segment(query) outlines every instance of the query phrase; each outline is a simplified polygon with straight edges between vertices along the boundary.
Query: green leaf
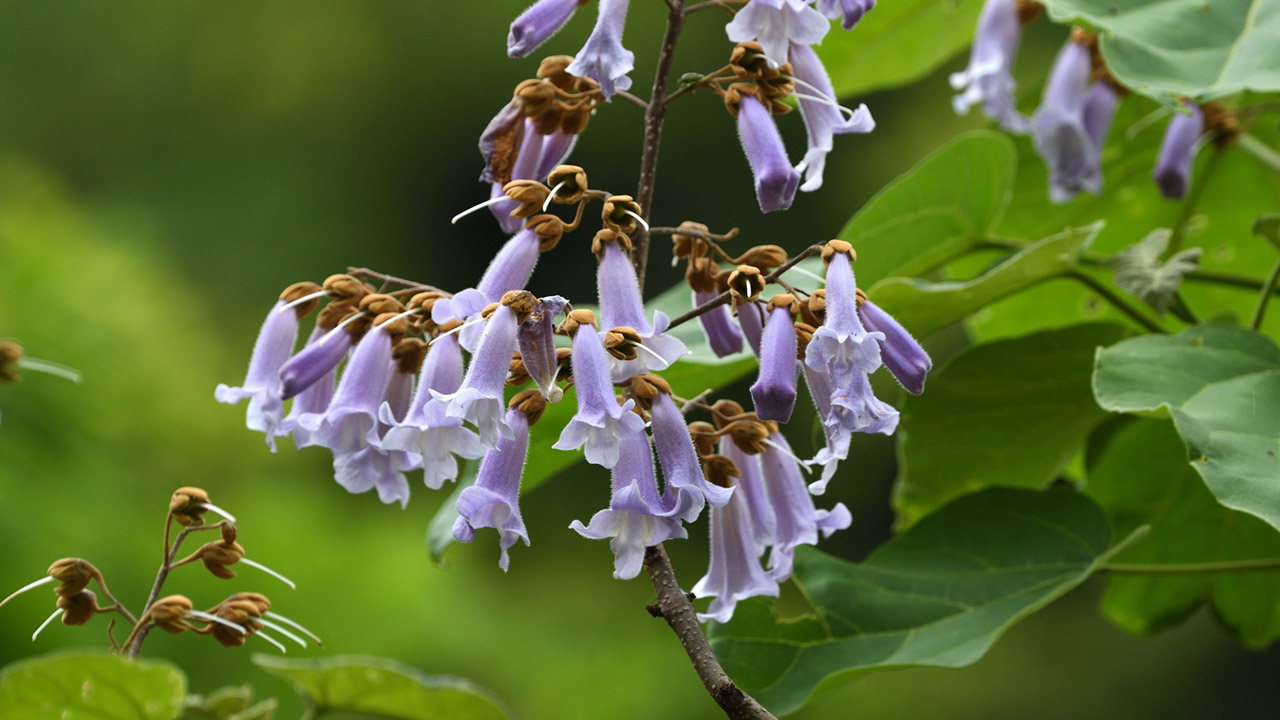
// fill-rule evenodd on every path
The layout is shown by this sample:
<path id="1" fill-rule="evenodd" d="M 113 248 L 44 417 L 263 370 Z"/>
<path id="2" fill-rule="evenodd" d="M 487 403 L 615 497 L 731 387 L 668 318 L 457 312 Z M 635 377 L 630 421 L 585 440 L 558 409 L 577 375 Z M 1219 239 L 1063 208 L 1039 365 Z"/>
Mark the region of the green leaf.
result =
<path id="1" fill-rule="evenodd" d="M 1106 516 L 1087 498 L 1065 487 L 1042 493 L 996 487 L 955 501 L 880 548 L 858 565 L 804 547 L 796 553 L 795 580 L 815 608 L 815 614 L 782 620 L 765 601 L 741 603 L 729 624 L 711 624 L 709 634 L 714 651 L 734 681 L 776 714 L 786 714 L 800 707 L 816 690 L 838 686 L 869 670 L 922 665 L 960 668 L 977 661 L 1006 629 L 1085 580 L 1106 550 L 1111 536 Z"/>
<path id="2" fill-rule="evenodd" d="M 839 237 L 853 244 L 860 255 L 856 268 L 862 287 L 895 275 L 919 275 L 973 248 L 998 223 L 1011 195 L 1016 158 L 1012 144 L 1005 135 L 985 130 L 962 135 L 938 150 L 876 194 L 843 228 Z"/>
<path id="3" fill-rule="evenodd" d="M 1280 214 L 1265 214 L 1255 218 L 1252 228 L 1253 234 L 1264 237 L 1274 245 L 1280 248 Z"/>
<path id="4" fill-rule="evenodd" d="M 904 278 L 891 278 L 877 284 L 867 293 L 915 335 L 927 336 L 1001 299 L 1071 270 L 1104 225 L 1099 222 L 1040 240 L 1015 254 L 976 278 L 961 282 L 935 282 Z"/>
<path id="5" fill-rule="evenodd" d="M 384 658 L 353 656 L 338 656 L 317 660 L 289 660 L 255 653 L 252 658 L 255 664 L 291 682 L 317 714 L 324 712 L 362 713 L 400 720 L 436 720 L 446 718 L 451 720 L 504 719 L 508 714 L 489 692 L 464 679 L 445 675 L 428 676 L 412 668 Z"/>
<path id="6" fill-rule="evenodd" d="M 103 652 L 69 651 L 45 655 L 13 663 L 0 672 L 0 717 L 9 720 L 172 720 L 183 710 L 186 692 L 186 679 L 182 672 L 168 662 L 132 660 Z"/>
<path id="7" fill-rule="evenodd" d="M 1141 525 L 1151 526 L 1149 534 L 1113 558 L 1116 563 L 1159 564 L 1205 563 L 1280 558 L 1280 533 L 1255 517 L 1221 506 L 1184 459 L 1185 451 L 1171 423 L 1151 420 L 1128 419 L 1118 428 L 1103 427 L 1091 438 L 1087 456 L 1088 474 L 1087 493 L 1110 514 L 1118 534 L 1127 534 Z M 1157 632 L 1183 621 L 1202 605 L 1210 604 L 1216 617 L 1231 629 L 1246 646 L 1261 649 L 1280 636 L 1280 571 L 1168 575 L 1112 574 L 1102 606 L 1104 613 L 1125 630 L 1143 635 Z"/>
<path id="8" fill-rule="evenodd" d="M 1059 23 L 1080 20 L 1102 30 L 1099 46 L 1108 68 L 1121 83 L 1132 90 L 1169 103 L 1178 95 L 1204 100 L 1248 90 L 1280 91 L 1280 15 L 1267 0 L 1044 0 L 1050 16 Z"/>
<path id="9" fill-rule="evenodd" d="M 893 492 L 899 527 L 906 527 L 958 496 L 992 486 L 1043 488 L 1053 481 L 1079 448 L 1093 426 L 1107 416 L 1095 403 L 1090 387 L 1092 359 L 1098 346 L 1113 344 L 1127 334 L 1122 326 L 1106 323 L 1074 326 L 970 347 L 930 379 L 926 394 L 908 399 L 899 428 L 901 469 Z"/>
<path id="10" fill-rule="evenodd" d="M 1116 254 L 1110 263 L 1116 270 L 1114 281 L 1119 288 L 1141 299 L 1163 316 L 1173 295 L 1178 291 L 1186 273 L 1196 270 L 1203 252 L 1201 248 L 1192 248 L 1176 253 L 1165 262 L 1161 258 L 1168 246 L 1172 235 L 1170 230 L 1162 228 L 1151 232 L 1142 240 Z"/>
<path id="11" fill-rule="evenodd" d="M 1228 507 L 1250 513 L 1280 529 L 1280 349 L 1266 335 L 1234 326 L 1208 325 L 1189 328 L 1176 336 L 1146 336 L 1124 341 L 1098 352 L 1093 383 L 1096 398 L 1103 408 L 1118 412 L 1145 412 L 1167 407 L 1184 442 L 1191 462 L 1220 503 Z"/>
<path id="12" fill-rule="evenodd" d="M 429 522 L 426 539 L 430 558 L 441 570 L 448 566 L 443 557 L 445 551 L 453 543 L 452 526 L 459 516 L 455 508 L 457 499 L 464 489 L 475 484 L 481 461 L 458 459 L 462 466 L 453 488 L 449 495 L 441 504 Z"/>
<path id="13" fill-rule="evenodd" d="M 817 50 L 829 73 L 837 96 L 842 97 L 905 85 L 926 75 L 969 46 L 982 4 L 981 0 L 900 0 L 890 3 L 881 3 L 863 17 L 851 31 L 844 31 L 836 22 Z"/>

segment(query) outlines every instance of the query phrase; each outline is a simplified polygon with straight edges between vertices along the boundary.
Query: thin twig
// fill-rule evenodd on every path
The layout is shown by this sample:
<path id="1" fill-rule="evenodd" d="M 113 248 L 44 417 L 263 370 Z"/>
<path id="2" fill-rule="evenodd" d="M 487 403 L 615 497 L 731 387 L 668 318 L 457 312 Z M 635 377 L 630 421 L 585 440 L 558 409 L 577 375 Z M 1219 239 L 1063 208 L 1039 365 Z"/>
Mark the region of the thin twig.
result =
<path id="1" fill-rule="evenodd" d="M 686 16 L 703 10 L 719 8 L 724 10 L 729 13 L 731 17 L 736 13 L 731 7 L 729 0 L 704 0 L 706 1 L 689 6 L 683 11 Z"/>
<path id="2" fill-rule="evenodd" d="M 1167 330 L 1157 322 L 1147 316 L 1116 293 L 1109 287 L 1086 272 L 1078 269 L 1067 270 L 1064 275 L 1080 282 L 1088 287 L 1116 308 L 1153 333 L 1166 334 Z"/>
<path id="3" fill-rule="evenodd" d="M 619 90 L 614 93 L 618 97 L 640 107 L 642 109 L 648 109 L 648 103 L 641 98 L 625 90 Z"/>
<path id="4" fill-rule="evenodd" d="M 731 294 L 728 290 L 712 299 L 671 320 L 667 329 L 673 328 L 729 302 Z M 810 246 L 789 260 L 777 269 L 763 278 L 766 284 L 777 281 L 784 273 L 806 258 L 821 251 L 824 245 L 816 244 Z"/>
<path id="5" fill-rule="evenodd" d="M 655 589 L 657 601 L 650 609 L 651 614 L 663 618 L 678 636 L 706 690 L 730 719 L 777 720 L 774 716 L 731 680 L 718 662 L 699 624 L 689 597 L 682 591 L 663 546 L 660 544 L 646 549 L 644 564 Z"/>
<path id="6" fill-rule="evenodd" d="M 699 78 L 695 81 L 684 84 L 665 98 L 664 105 L 669 105 L 677 99 L 683 96 L 704 88 L 714 88 L 719 90 L 719 83 L 733 80 L 733 77 L 722 77 L 727 73 L 733 70 L 733 66 L 728 64 Z"/>
<path id="7" fill-rule="evenodd" d="M 650 207 L 653 197 L 657 163 L 663 125 L 666 112 L 665 96 L 676 46 L 684 21 L 684 0 L 671 0 L 668 18 L 649 101 L 645 114 L 645 127 L 640 171 L 637 187 L 636 200 L 640 207 L 640 212 L 647 225 L 650 216 Z M 642 226 L 636 229 L 631 256 L 640 288 L 644 287 L 648 248 L 648 234 Z"/>
<path id="8" fill-rule="evenodd" d="M 740 231 L 738 227 L 731 228 L 729 231 L 723 234 L 718 234 L 700 230 L 695 228 L 679 227 L 651 226 L 648 232 L 652 235 L 671 235 L 678 234 L 691 236 L 713 241 L 725 241 L 730 240 L 737 236 Z"/>
<path id="9" fill-rule="evenodd" d="M 142 623 L 135 621 L 133 630 L 124 644 L 130 658 L 137 658 L 142 643 L 151 629 L 146 620 L 149 612 L 156 601 L 169 573 L 173 568 L 172 564 L 182 543 L 189 534 L 200 531 L 218 529 L 222 528 L 222 522 L 209 525 L 205 525 L 186 527 L 179 532 L 165 556 L 164 560 L 159 569 L 154 583 L 144 607 L 141 615 Z"/>
<path id="10" fill-rule="evenodd" d="M 380 280 L 401 285 L 424 292 L 437 292 L 446 297 L 451 297 L 452 293 L 446 292 L 437 287 L 397 277 L 367 268 L 362 268 L 348 267 L 348 274 L 361 276 Z"/>
<path id="11" fill-rule="evenodd" d="M 1265 283 L 1263 290 L 1260 294 L 1252 317 L 1251 326 L 1254 330 L 1260 329 L 1265 315 L 1266 310 L 1272 295 L 1276 291 L 1277 282 L 1280 281 L 1280 261 L 1273 268 Z"/>

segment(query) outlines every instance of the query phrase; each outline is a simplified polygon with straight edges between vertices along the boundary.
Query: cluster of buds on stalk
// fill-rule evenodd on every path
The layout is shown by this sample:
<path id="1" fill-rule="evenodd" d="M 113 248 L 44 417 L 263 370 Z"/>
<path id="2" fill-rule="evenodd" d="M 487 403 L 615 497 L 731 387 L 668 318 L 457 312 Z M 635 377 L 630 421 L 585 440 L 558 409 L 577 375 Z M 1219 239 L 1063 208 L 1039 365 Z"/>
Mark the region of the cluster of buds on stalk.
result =
<path id="1" fill-rule="evenodd" d="M 65 558 L 55 561 L 46 572 L 46 576 L 24 586 L 0 601 L 0 607 L 27 591 L 55 582 L 56 610 L 32 633 L 33 642 L 55 618 L 68 626 L 84 625 L 97 614 L 116 613 L 127 621 L 132 630 L 123 643 L 117 643 L 113 634 L 116 618 L 108 623 L 107 634 L 113 650 L 136 657 L 148 632 L 155 627 L 176 634 L 188 631 L 211 636 L 225 647 L 239 647 L 250 637 L 257 636 L 286 652 L 285 646 L 273 637 L 260 631 L 265 627 L 305 647 L 307 643 L 289 628 L 300 632 L 319 643 L 319 638 L 293 620 L 269 611 L 271 602 L 259 593 L 237 592 L 207 611 L 196 610 L 191 600 L 181 595 L 158 596 L 170 572 L 179 567 L 199 560 L 216 577 L 228 580 L 237 576 L 228 566 L 238 563 L 260 569 L 294 588 L 294 583 L 269 568 L 245 557 L 245 549 L 236 542 L 237 530 L 234 518 L 209 501 L 207 493 L 200 488 L 181 487 L 171 495 L 164 533 L 164 559 L 142 614 L 136 617 L 110 592 L 101 571 L 90 562 L 81 558 Z M 219 540 L 207 543 L 182 560 L 175 560 L 183 540 L 191 533 L 206 530 L 219 531 Z M 94 592 L 87 588 L 94 582 L 110 605 L 100 605 Z M 207 524 L 205 514 L 211 511 L 223 517 L 219 522 Z M 170 532 L 175 521 L 182 529 L 170 545 Z"/>

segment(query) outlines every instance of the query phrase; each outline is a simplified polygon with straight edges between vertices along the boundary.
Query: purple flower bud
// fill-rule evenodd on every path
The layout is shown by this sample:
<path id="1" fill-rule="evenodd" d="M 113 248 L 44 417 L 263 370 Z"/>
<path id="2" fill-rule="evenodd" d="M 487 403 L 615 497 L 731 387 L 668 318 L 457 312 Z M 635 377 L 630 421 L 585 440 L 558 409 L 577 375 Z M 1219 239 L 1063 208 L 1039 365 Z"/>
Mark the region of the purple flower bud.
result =
<path id="1" fill-rule="evenodd" d="M 671 396 L 665 393 L 659 393 L 652 403 L 651 422 L 654 443 L 664 478 L 663 500 L 666 505 L 680 507 L 683 521 L 692 522 L 698 517 L 706 501 L 715 506 L 723 506 L 733 493 L 732 489 L 720 487 L 707 481 L 704 476 L 684 418 Z"/>
<path id="2" fill-rule="evenodd" d="M 433 390 L 431 395 L 436 399 L 447 403 L 446 417 L 460 418 L 476 426 L 482 443 L 488 448 L 496 447 L 499 437 L 510 439 L 512 430 L 504 421 L 504 393 L 511 357 L 517 346 L 515 314 L 508 305 L 500 304 L 486 322 L 461 386 L 457 392 L 449 394 Z"/>
<path id="3" fill-rule="evenodd" d="M 1089 90 L 1089 79 L 1091 72 L 1090 52 L 1083 45 L 1069 40 L 1058 55 L 1046 86 L 1042 103 L 1033 117 L 1035 148 L 1048 165 L 1050 201 L 1057 203 L 1067 202 L 1083 189 L 1096 195 L 1101 189 L 1100 151 L 1084 125 L 1084 109 Z"/>
<path id="4" fill-rule="evenodd" d="M 851 29 L 865 14 L 876 6 L 875 0 L 818 0 L 816 9 L 829 19 L 835 19 L 840 18 L 842 27 L 846 31 Z"/>
<path id="5" fill-rule="evenodd" d="M 279 374 L 281 381 L 283 399 L 290 399 L 310 387 L 324 377 L 332 377 L 336 368 L 353 346 L 353 337 L 351 333 L 344 330 L 319 333 L 319 337 L 313 336 L 302 350 L 291 358 L 280 368 Z"/>
<path id="6" fill-rule="evenodd" d="M 215 390 L 215 399 L 220 403 L 237 404 L 241 399 L 250 398 L 245 421 L 249 429 L 265 432 L 267 446 L 275 453 L 275 441 L 283 414 L 282 394 L 280 371 L 288 359 L 296 339 L 298 324 L 297 313 L 292 310 L 280 311 L 287 302 L 281 299 L 271 309 L 261 328 L 252 353 L 245 381 L 240 388 L 219 384 Z"/>
<path id="7" fill-rule="evenodd" d="M 799 370 L 797 359 L 797 342 L 793 318 L 787 306 L 779 306 L 771 310 L 762 338 L 758 379 L 750 389 L 756 415 L 762 420 L 788 421 L 791 416 L 797 395 L 797 375 Z"/>
<path id="8" fill-rule="evenodd" d="M 824 323 L 815 332 L 806 350 L 805 362 L 811 369 L 827 372 L 834 387 L 848 386 L 855 375 L 873 372 L 881 364 L 880 343 L 885 339 L 882 332 L 867 332 L 860 321 L 856 307 L 856 284 L 849 256 L 838 252 L 832 256 L 826 274 L 826 307 Z"/>
<path id="9" fill-rule="evenodd" d="M 830 24 L 821 12 L 809 6 L 806 0 L 750 0 L 747 5 L 739 10 L 725 28 L 728 38 L 735 43 L 754 41 L 759 43 L 765 56 L 777 67 L 786 62 L 790 43 L 807 46 L 819 43 L 830 29 Z"/>
<path id="10" fill-rule="evenodd" d="M 507 41 L 507 50 L 509 57 L 517 58 L 526 56 L 558 31 L 571 18 L 580 0 L 540 0 L 525 11 L 511 24 Z"/>
<path id="11" fill-rule="evenodd" d="M 733 321 L 728 305 L 721 305 L 699 316 L 699 321 L 712 352 L 718 357 L 725 357 L 742 351 L 742 333 Z M 693 306 L 697 307 L 717 297 L 718 293 L 693 291 Z"/>
<path id="12" fill-rule="evenodd" d="M 664 370 L 689 352 L 679 339 L 664 333 L 670 321 L 662 311 L 655 311 L 653 324 L 646 319 L 637 278 L 633 266 L 617 241 L 605 242 L 597 273 L 597 280 L 603 333 L 621 325 L 636 330 L 641 339 L 641 347 L 633 360 L 620 360 L 611 356 L 607 358 L 610 365 L 612 382 L 622 382 L 635 375 Z"/>
<path id="13" fill-rule="evenodd" d="M 407 416 L 384 433 L 381 445 L 387 451 L 397 450 L 421 455 L 426 487 L 438 490 L 445 481 L 456 479 L 459 467 L 454 456 L 475 459 L 484 455 L 484 449 L 475 433 L 462 425 L 461 419 L 446 417 L 447 404 L 433 398 L 432 391 L 448 395 L 460 388 L 463 375 L 463 357 L 455 335 L 442 335 L 432 342 L 419 375 L 418 387 Z M 385 423 L 392 420 L 390 406 L 385 406 L 380 409 L 380 417 Z"/>
<path id="14" fill-rule="evenodd" d="M 926 377 L 932 365 L 931 359 L 919 343 L 889 314 L 868 300 L 857 309 L 866 330 L 873 332 L 880 332 L 885 336 L 881 344 L 881 355 L 885 366 L 904 388 L 913 394 L 920 394 L 924 389 Z"/>
<path id="15" fill-rule="evenodd" d="M 757 557 L 763 554 L 766 548 L 776 542 L 777 520 L 766 489 L 766 479 L 762 476 L 760 457 L 746 454 L 731 440 L 722 437 L 719 446 L 719 452 L 732 461 L 740 473 L 740 477 L 734 479 L 735 493 L 744 499 Z"/>
<path id="16" fill-rule="evenodd" d="M 787 158 L 784 146 L 770 112 L 753 95 L 743 94 L 739 106 L 737 124 L 741 143 L 753 173 L 758 202 L 763 212 L 788 209 L 791 204 L 800 181 L 800 175 L 791 165 Z"/>
<path id="17" fill-rule="evenodd" d="M 1097 153 L 1104 147 L 1114 116 L 1118 100 L 1116 93 L 1109 83 L 1100 80 L 1093 83 L 1086 98 L 1083 109 L 1083 124 L 1086 132 L 1090 138 Z"/>
<path id="18" fill-rule="evenodd" d="M 952 74 L 949 79 L 953 89 L 963 92 L 952 99 L 956 114 L 966 115 L 973 104 L 981 103 L 985 115 L 996 121 L 1009 132 L 1023 134 L 1030 132 L 1031 124 L 1029 119 L 1017 111 L 1015 93 L 1016 84 L 1011 72 L 1020 41 L 1021 25 L 1014 0 L 987 0 L 980 15 L 968 67 L 962 72 Z"/>
<path id="19" fill-rule="evenodd" d="M 529 419 L 523 412 L 513 408 L 507 412 L 502 424 L 511 431 L 499 439 L 496 447 L 485 454 L 479 469 L 476 483 L 461 492 L 454 506 L 459 515 L 452 528 L 453 537 L 460 542 L 473 542 L 476 528 L 490 527 L 499 531 L 501 552 L 499 566 L 506 572 L 509 564 L 508 549 L 520 538 L 528 547 L 529 537 L 519 511 L 518 501 L 519 487 L 529 443 Z"/>
<path id="20" fill-rule="evenodd" d="M 310 432 L 300 426 L 298 420 L 302 415 L 310 413 L 316 414 L 323 413 L 333 399 L 337 362 L 336 360 L 319 379 L 312 382 L 294 397 L 289 414 L 285 417 L 281 427 L 281 436 L 292 434 L 296 449 L 301 449 L 315 444 L 311 439 Z M 317 326 L 313 330 L 308 339 L 304 352 L 327 335 L 327 331 Z M 281 375 L 284 388 L 289 388 L 291 378 L 296 384 L 298 375 L 293 372 L 286 374 L 285 370 L 295 360 L 291 358 L 281 370 Z M 350 347 L 350 333 L 340 333 L 348 339 L 344 342 L 333 342 L 334 346 Z M 302 356 L 302 351 L 295 358 Z"/>
<path id="21" fill-rule="evenodd" d="M 624 48 L 621 41 L 629 0 L 599 0 L 597 22 L 586 43 L 566 69 L 569 74 L 594 79 L 600 84 L 601 93 L 607 101 L 618 90 L 627 90 L 631 85 L 631 79 L 626 75 L 634 68 L 634 54 Z"/>
<path id="22" fill-rule="evenodd" d="M 733 492 L 726 505 L 712 509 L 710 516 L 710 534 L 711 554 L 707 574 L 696 583 L 692 590 L 694 596 L 714 598 L 705 613 L 697 613 L 701 621 L 713 619 L 723 623 L 730 619 L 738 601 L 757 596 L 779 596 L 779 587 L 761 565 L 756 550 L 746 501 L 742 493 Z"/>
<path id="23" fill-rule="evenodd" d="M 606 355 L 599 337 L 588 325 L 579 328 L 573 339 L 572 366 L 579 410 L 564 428 L 554 448 L 562 450 L 575 450 L 583 446 L 587 461 L 611 469 L 619 460 L 619 440 L 644 431 L 644 421 L 632 411 L 634 400 L 628 399 L 624 405 L 619 405 L 610 379 Z"/>
<path id="24" fill-rule="evenodd" d="M 619 458 L 612 470 L 612 495 L 609 508 L 595 513 L 587 526 L 576 520 L 569 527 L 588 539 L 608 539 L 615 558 L 614 577 L 620 580 L 637 577 L 642 567 L 645 548 L 672 539 L 686 539 L 687 534 L 675 508 L 665 506 L 657 490 L 651 442 L 645 432 L 638 432 L 620 441 Z"/>
<path id="25" fill-rule="evenodd" d="M 800 545 L 817 545 L 819 531 L 826 538 L 836 530 L 848 528 L 852 520 L 850 511 L 840 502 L 830 511 L 816 509 L 796 462 L 790 454 L 790 448 L 783 436 L 776 433 L 769 438 L 774 445 L 767 446 L 760 458 L 764 480 L 776 519 L 776 538 L 768 562 L 769 573 L 776 582 L 785 582 L 792 573 L 794 549 Z"/>
<path id="26" fill-rule="evenodd" d="M 554 339 L 554 318 L 565 310 L 568 304 L 564 298 L 559 296 L 541 297 L 541 303 L 536 312 L 519 326 L 517 335 L 522 361 L 528 373 L 538 387 L 543 397 L 550 403 L 558 403 L 564 394 L 556 383 L 559 371 L 559 366 Z"/>
<path id="27" fill-rule="evenodd" d="M 801 163 L 796 166 L 797 172 L 805 172 L 805 181 L 798 189 L 808 192 L 816 191 L 822 186 L 826 155 L 833 149 L 834 134 L 869 133 L 875 128 L 875 123 L 864 103 L 846 119 L 843 108 L 836 102 L 834 90 L 824 66 L 818 56 L 809 46 L 792 44 L 790 51 L 790 60 L 799 89 L 797 99 L 808 136 L 808 149 Z"/>
<path id="28" fill-rule="evenodd" d="M 1197 141 L 1204 131 L 1203 114 L 1199 106 L 1190 102 L 1183 103 L 1191 111 L 1187 114 L 1175 114 L 1171 119 L 1163 139 L 1153 176 L 1163 196 L 1172 199 L 1184 197 L 1188 188 L 1194 156 L 1192 151 Z"/>
<path id="29" fill-rule="evenodd" d="M 736 308 L 736 315 L 741 332 L 756 355 L 760 356 L 764 321 L 762 308 L 756 301 L 749 301 Z"/>

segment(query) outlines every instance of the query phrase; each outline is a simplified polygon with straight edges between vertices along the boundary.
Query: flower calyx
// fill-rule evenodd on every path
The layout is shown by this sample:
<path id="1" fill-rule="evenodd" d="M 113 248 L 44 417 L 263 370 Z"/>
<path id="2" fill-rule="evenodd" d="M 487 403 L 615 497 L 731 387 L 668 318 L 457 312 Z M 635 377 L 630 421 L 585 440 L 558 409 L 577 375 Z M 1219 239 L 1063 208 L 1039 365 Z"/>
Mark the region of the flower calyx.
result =
<path id="1" fill-rule="evenodd" d="M 641 344 L 642 339 L 638 331 L 633 328 L 625 326 L 619 326 L 606 331 L 602 340 L 604 348 L 609 354 L 620 360 L 634 360 L 637 356 L 636 346 Z"/>
<path id="2" fill-rule="evenodd" d="M 828 266 L 833 258 L 838 254 L 842 254 L 847 256 L 851 262 L 856 262 L 857 258 L 857 254 L 850 243 L 846 241 L 838 239 L 834 239 L 827 242 L 824 246 L 821 255 L 824 267 Z"/>
<path id="3" fill-rule="evenodd" d="M 745 302 L 755 300 L 766 285 L 761 272 L 758 268 L 748 265 L 740 265 L 728 275 L 728 288 L 732 295 L 732 302 L 735 307 Z"/>
<path id="4" fill-rule="evenodd" d="M 294 308 L 297 318 L 301 319 L 310 313 L 318 306 L 321 295 L 323 291 L 320 285 L 309 281 L 293 283 L 280 294 L 279 299 L 287 303 L 298 303 Z"/>
<path id="5" fill-rule="evenodd" d="M 624 391 L 626 396 L 634 399 L 637 407 L 641 408 L 647 412 L 651 411 L 653 402 L 659 395 L 664 393 L 670 395 L 672 391 L 668 382 L 659 376 L 651 374 L 642 374 L 634 376 L 627 380 Z"/>
<path id="6" fill-rule="evenodd" d="M 508 404 L 508 409 L 518 410 L 526 415 L 530 426 L 536 423 L 542 415 L 546 407 L 547 401 L 538 389 L 530 389 L 515 394 Z"/>
<path id="7" fill-rule="evenodd" d="M 584 309 L 576 309 L 568 312 L 559 327 L 558 332 L 571 338 L 575 336 L 581 326 L 585 325 L 589 327 L 594 331 L 597 327 L 595 316 L 592 311 Z"/>
<path id="8" fill-rule="evenodd" d="M 624 235 L 628 235 L 636 231 L 638 222 L 642 222 L 642 207 L 629 195 L 611 195 L 605 199 L 601 214 L 602 221 L 606 228 L 611 229 Z"/>
<path id="9" fill-rule="evenodd" d="M 559 165 L 547 177 L 546 186 L 550 188 L 550 201 L 561 204 L 572 204 L 580 202 L 584 197 L 589 188 L 586 174 L 583 168 L 573 165 Z"/>
<path id="10" fill-rule="evenodd" d="M 591 249 L 597 260 L 603 259 L 604 252 L 605 248 L 608 243 L 616 243 L 628 256 L 632 249 L 632 243 L 628 235 L 618 230 L 606 227 L 596 233 L 593 239 Z"/>
<path id="11" fill-rule="evenodd" d="M 21 345 L 14 341 L 6 340 L 0 342 L 0 382 L 12 382 L 18 379 L 19 375 L 16 369 L 17 363 L 23 356 L 24 352 Z"/>
<path id="12" fill-rule="evenodd" d="M 719 487 L 728 488 L 733 487 L 733 479 L 741 477 L 741 472 L 732 459 L 720 454 L 712 454 L 701 458 L 704 476 L 708 482 Z"/>
<path id="13" fill-rule="evenodd" d="M 209 509 L 209 496 L 204 490 L 194 487 L 181 487 L 172 494 L 169 505 L 169 511 L 172 518 L 182 525 L 187 527 L 200 526 L 204 524 L 203 514 Z"/>

